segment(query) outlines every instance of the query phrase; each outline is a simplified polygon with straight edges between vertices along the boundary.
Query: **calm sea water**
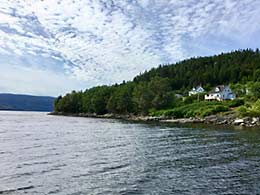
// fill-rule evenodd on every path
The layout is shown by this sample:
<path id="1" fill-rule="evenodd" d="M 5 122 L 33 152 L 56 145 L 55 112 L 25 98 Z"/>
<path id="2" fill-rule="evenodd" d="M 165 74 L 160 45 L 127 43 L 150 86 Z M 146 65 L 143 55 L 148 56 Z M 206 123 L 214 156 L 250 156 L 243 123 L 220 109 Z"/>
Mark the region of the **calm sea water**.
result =
<path id="1" fill-rule="evenodd" d="M 0 112 L 0 194 L 63 194 L 67 195 L 94 194 L 179 194 L 260 194 L 260 129 L 250 130 L 241 130 L 190 128 L 183 128 L 146 124 L 139 124 L 115 120 L 52 116 L 48 116 L 44 113 L 28 112 Z"/>

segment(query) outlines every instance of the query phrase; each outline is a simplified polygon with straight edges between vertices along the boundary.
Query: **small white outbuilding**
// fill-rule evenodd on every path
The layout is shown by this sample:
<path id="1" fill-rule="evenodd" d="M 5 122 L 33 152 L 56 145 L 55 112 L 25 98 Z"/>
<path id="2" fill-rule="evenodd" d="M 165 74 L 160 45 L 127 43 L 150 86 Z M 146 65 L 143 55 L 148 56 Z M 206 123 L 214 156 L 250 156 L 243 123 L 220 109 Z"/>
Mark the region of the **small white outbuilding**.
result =
<path id="1" fill-rule="evenodd" d="M 192 87 L 194 88 L 190 91 L 189 92 L 189 96 L 195 95 L 201 93 L 205 92 L 205 90 L 201 87 L 203 86 L 199 86 L 195 87 Z"/>

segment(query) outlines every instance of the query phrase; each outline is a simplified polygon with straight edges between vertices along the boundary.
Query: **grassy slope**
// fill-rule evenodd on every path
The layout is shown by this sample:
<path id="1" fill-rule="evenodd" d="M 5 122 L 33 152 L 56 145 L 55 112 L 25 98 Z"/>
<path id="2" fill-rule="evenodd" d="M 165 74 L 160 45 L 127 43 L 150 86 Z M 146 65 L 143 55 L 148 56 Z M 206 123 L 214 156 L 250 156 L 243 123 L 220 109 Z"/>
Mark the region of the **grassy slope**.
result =
<path id="1" fill-rule="evenodd" d="M 180 105 L 171 109 L 162 110 L 156 111 L 151 111 L 150 114 L 152 116 L 163 116 L 177 118 L 181 118 L 198 117 L 203 118 L 203 117 L 215 114 L 225 113 L 230 112 L 238 114 L 237 110 L 244 105 L 244 101 L 241 99 L 236 99 L 238 100 L 220 102 L 216 101 L 211 102 L 205 101 L 196 101 L 192 103 L 185 105 Z"/>

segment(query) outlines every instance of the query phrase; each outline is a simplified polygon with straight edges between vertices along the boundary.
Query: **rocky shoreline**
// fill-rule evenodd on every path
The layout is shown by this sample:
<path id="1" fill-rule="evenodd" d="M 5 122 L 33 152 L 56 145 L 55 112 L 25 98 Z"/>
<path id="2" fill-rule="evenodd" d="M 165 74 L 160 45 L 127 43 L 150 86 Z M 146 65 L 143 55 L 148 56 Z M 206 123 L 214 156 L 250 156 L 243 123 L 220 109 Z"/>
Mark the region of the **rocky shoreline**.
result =
<path id="1" fill-rule="evenodd" d="M 203 124 L 222 125 L 238 126 L 247 127 L 260 127 L 260 117 L 250 117 L 238 118 L 232 115 L 221 116 L 219 115 L 211 115 L 204 118 L 184 118 L 176 119 L 162 116 L 160 117 L 143 116 L 127 115 L 107 114 L 103 115 L 91 114 L 83 113 L 73 114 L 75 113 L 70 113 L 53 112 L 48 114 L 51 115 L 67 116 L 82 117 L 100 118 L 109 119 L 120 119 L 132 121 L 143 122 L 153 122 L 153 121 L 165 123 L 186 124 L 192 124 L 199 123 Z"/>
<path id="2" fill-rule="evenodd" d="M 250 117 L 238 118 L 231 115 L 224 116 L 210 115 L 212 116 L 205 117 L 204 122 L 206 124 L 227 125 L 240 126 L 249 127 L 253 127 L 260 126 L 260 117 Z"/>

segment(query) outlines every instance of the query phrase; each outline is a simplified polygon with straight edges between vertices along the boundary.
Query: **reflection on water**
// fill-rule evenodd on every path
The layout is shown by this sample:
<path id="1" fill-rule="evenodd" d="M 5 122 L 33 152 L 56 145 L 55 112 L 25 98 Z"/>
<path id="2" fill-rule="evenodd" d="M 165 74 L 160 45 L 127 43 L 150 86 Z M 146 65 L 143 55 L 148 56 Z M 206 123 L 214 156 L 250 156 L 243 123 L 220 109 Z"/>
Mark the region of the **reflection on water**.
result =
<path id="1" fill-rule="evenodd" d="M 233 130 L 213 128 L 214 129 L 163 126 L 147 124 L 136 124 L 115 120 L 48 116 L 44 113 L 24 112 L 0 112 L 0 194 L 120 194 L 260 194 L 260 129 L 250 130 Z"/>

